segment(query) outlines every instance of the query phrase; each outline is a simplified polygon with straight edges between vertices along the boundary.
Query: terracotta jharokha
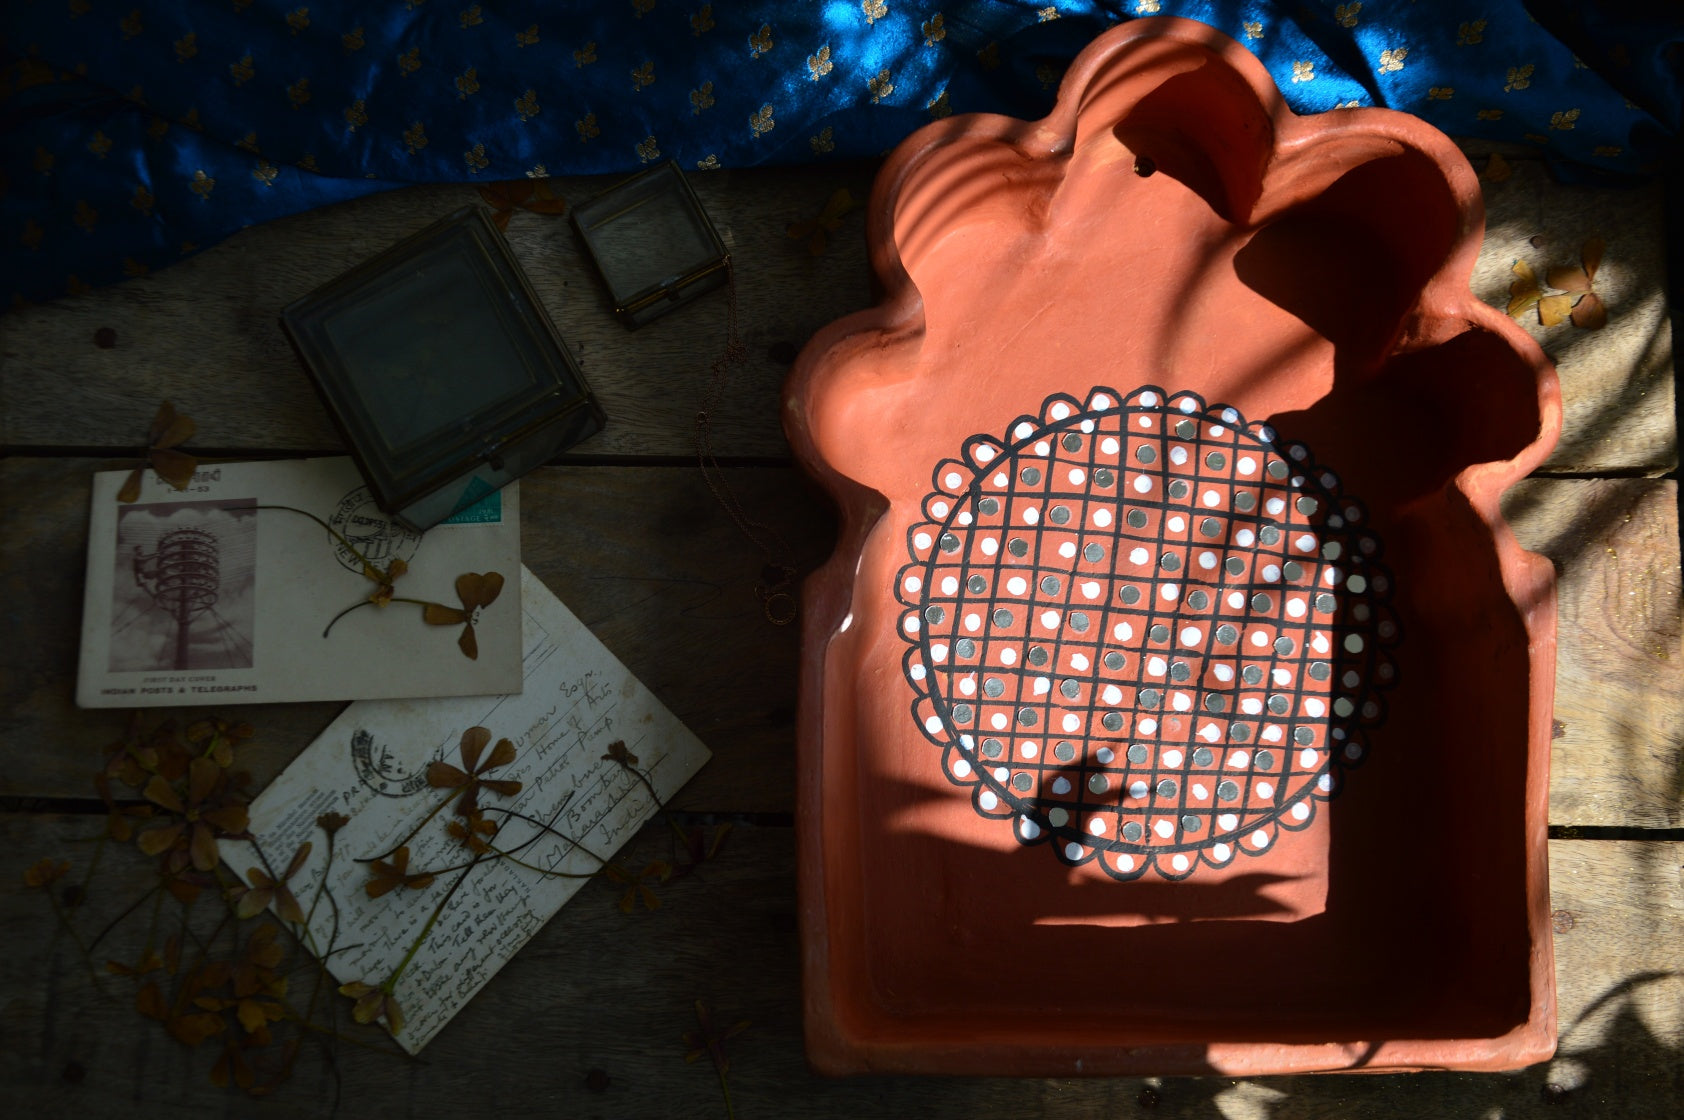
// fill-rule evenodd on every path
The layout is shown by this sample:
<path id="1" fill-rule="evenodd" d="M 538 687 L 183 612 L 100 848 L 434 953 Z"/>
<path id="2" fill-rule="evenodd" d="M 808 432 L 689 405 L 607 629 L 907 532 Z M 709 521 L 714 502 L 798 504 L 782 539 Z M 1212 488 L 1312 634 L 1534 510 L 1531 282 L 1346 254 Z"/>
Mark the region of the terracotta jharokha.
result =
<path id="1" fill-rule="evenodd" d="M 786 390 L 786 426 L 799 455 L 841 506 L 838 551 L 806 587 L 800 777 L 801 881 L 809 1055 L 822 1070 L 1062 1074 L 1520 1067 L 1550 1055 L 1555 1037 L 1544 828 L 1555 625 L 1551 566 L 1519 548 L 1497 511 L 1500 494 L 1541 462 L 1559 434 L 1555 373 L 1526 334 L 1467 290 L 1483 227 L 1478 183 L 1456 147 L 1418 119 L 1381 109 L 1295 117 L 1251 54 L 1201 24 L 1142 19 L 1106 32 L 1077 59 L 1048 118 L 954 117 L 921 130 L 896 149 L 875 184 L 868 236 L 884 302 L 821 331 L 803 351 Z"/>

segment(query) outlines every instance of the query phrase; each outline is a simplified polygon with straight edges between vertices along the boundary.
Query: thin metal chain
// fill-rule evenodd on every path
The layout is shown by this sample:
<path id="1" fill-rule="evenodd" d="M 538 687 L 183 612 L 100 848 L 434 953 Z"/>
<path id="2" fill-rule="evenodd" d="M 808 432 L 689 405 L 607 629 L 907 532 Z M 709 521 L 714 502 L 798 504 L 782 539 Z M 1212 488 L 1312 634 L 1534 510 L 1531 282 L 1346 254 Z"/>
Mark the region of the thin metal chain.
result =
<path id="1" fill-rule="evenodd" d="M 746 361 L 746 347 L 739 333 L 738 295 L 733 265 L 727 263 L 727 338 L 723 352 L 711 366 L 711 378 L 695 417 L 695 439 L 700 471 L 712 494 L 742 534 L 760 551 L 766 562 L 754 589 L 765 616 L 772 625 L 782 626 L 791 623 L 797 615 L 797 601 L 792 590 L 796 571 L 788 544 L 776 528 L 748 516 L 718 462 L 712 445 L 710 413 L 719 405 L 728 386 L 730 370 Z"/>

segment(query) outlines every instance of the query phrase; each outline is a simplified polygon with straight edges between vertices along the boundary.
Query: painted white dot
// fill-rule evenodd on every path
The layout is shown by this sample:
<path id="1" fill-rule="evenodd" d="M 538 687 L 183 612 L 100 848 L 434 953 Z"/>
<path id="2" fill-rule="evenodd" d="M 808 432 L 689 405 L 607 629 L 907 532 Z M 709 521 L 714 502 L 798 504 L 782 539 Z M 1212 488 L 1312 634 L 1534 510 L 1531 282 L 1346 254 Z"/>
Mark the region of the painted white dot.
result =
<path id="1" fill-rule="evenodd" d="M 1101 441 L 1100 446 L 1103 453 L 1109 456 L 1113 456 L 1118 452 L 1120 445 L 1118 440 L 1114 437 L 1108 436 Z"/>
<path id="2" fill-rule="evenodd" d="M 970 613 L 965 616 L 963 624 L 966 630 L 972 632 L 978 631 L 982 625 L 982 619 L 979 613 Z"/>
<path id="3" fill-rule="evenodd" d="M 1112 521 L 1112 515 L 1109 509 L 1102 507 L 1097 507 L 1093 511 L 1091 520 L 1095 526 L 1102 528 L 1108 527 Z"/>
<path id="4" fill-rule="evenodd" d="M 1268 646 L 1269 640 L 1267 633 L 1260 629 L 1252 630 L 1250 640 L 1252 645 L 1260 648 Z"/>
<path id="5" fill-rule="evenodd" d="M 996 454 L 995 448 L 991 445 L 982 444 L 977 446 L 974 452 L 975 459 L 980 463 L 986 463 L 992 460 Z"/>
<path id="6" fill-rule="evenodd" d="M 1211 425 L 1208 429 L 1208 437 L 1214 439 L 1221 439 L 1226 433 L 1226 429 L 1220 425 Z"/>
<path id="7" fill-rule="evenodd" d="M 1152 425 L 1152 421 L 1150 417 L 1146 416 L 1141 416 L 1138 420 L 1138 426 L 1143 429 L 1149 429 Z"/>
<path id="8" fill-rule="evenodd" d="M 1052 417 L 1055 420 L 1061 420 L 1070 415 L 1070 406 L 1061 401 L 1054 401 L 1052 407 L 1047 410 L 1047 415 Z"/>
<path id="9" fill-rule="evenodd" d="M 1313 748 L 1306 747 L 1300 751 L 1299 760 L 1299 766 L 1306 769 L 1312 768 L 1317 764 L 1319 756 Z"/>
<path id="10" fill-rule="evenodd" d="M 1323 572 L 1323 582 L 1330 587 L 1337 586 L 1341 579 L 1343 573 L 1336 567 L 1330 566 Z"/>
<path id="11" fill-rule="evenodd" d="M 992 479 L 992 483 L 995 488 L 1004 489 L 1008 484 L 1008 475 L 1004 472 L 997 472 Z"/>
<path id="12" fill-rule="evenodd" d="M 1184 465 L 1188 459 L 1188 452 L 1186 448 L 1178 445 L 1171 448 L 1169 454 L 1169 458 L 1172 463 L 1176 465 Z"/>
<path id="13" fill-rule="evenodd" d="M 940 584 L 941 592 L 945 595 L 954 595 L 958 589 L 958 580 L 953 576 L 945 576 Z"/>
<path id="14" fill-rule="evenodd" d="M 1097 600 L 1103 593 L 1103 588 L 1101 584 L 1096 581 L 1086 581 L 1081 584 L 1079 589 L 1084 598 L 1091 600 Z"/>
<path id="15" fill-rule="evenodd" d="M 1275 684 L 1283 687 L 1290 686 L 1292 682 L 1292 675 L 1291 671 L 1285 668 L 1276 668 L 1272 670 L 1271 677 Z"/>
<path id="16" fill-rule="evenodd" d="M 1181 644 L 1191 649 L 1204 640 L 1204 631 L 1195 626 L 1184 626 L 1181 631 Z"/>
<path id="17" fill-rule="evenodd" d="M 1075 670 L 1079 672 L 1084 671 L 1089 668 L 1090 662 L 1086 655 L 1079 652 L 1071 653 L 1069 661 L 1070 666 Z"/>
<path id="18" fill-rule="evenodd" d="M 1215 553 L 1207 550 L 1199 553 L 1197 559 L 1200 567 L 1206 570 L 1210 570 L 1217 567 L 1219 559 Z"/>
<path id="19" fill-rule="evenodd" d="M 1219 827 L 1225 830 L 1231 830 L 1237 827 L 1238 823 L 1238 818 L 1236 814 L 1222 814 L 1218 816 L 1217 823 Z"/>
<path id="20" fill-rule="evenodd" d="M 1240 418 L 1239 414 L 1235 408 L 1227 407 L 1223 409 L 1220 415 L 1228 424 L 1236 424 Z"/>
<path id="21" fill-rule="evenodd" d="M 1055 611 L 1049 610 L 1042 613 L 1039 620 L 1043 628 L 1053 632 L 1058 628 L 1060 620 L 1060 614 Z"/>
<path id="22" fill-rule="evenodd" d="M 1118 853 L 1113 856 L 1118 870 L 1126 873 L 1132 870 L 1135 865 L 1135 859 L 1130 855 L 1122 853 Z"/>
<path id="23" fill-rule="evenodd" d="M 1242 714 L 1249 715 L 1256 715 L 1261 713 L 1263 705 L 1260 699 L 1253 697 L 1248 697 L 1241 700 L 1239 708 Z"/>
<path id="24" fill-rule="evenodd" d="M 1079 716 L 1072 713 L 1068 713 L 1063 717 L 1062 724 L 1063 730 L 1070 732 L 1077 731 L 1081 726 L 1082 721 Z"/>
<path id="25" fill-rule="evenodd" d="M 1258 782 L 1254 788 L 1257 796 L 1263 799 L 1272 799 L 1275 791 L 1272 783 L 1268 782 Z"/>
<path id="26" fill-rule="evenodd" d="M 996 730 L 1004 730 L 1008 725 L 1009 719 L 1004 713 L 996 712 L 991 716 L 990 723 L 992 728 Z"/>
<path id="27" fill-rule="evenodd" d="M 1170 838 L 1173 834 L 1174 830 L 1174 826 L 1172 822 L 1166 819 L 1160 819 L 1153 824 L 1153 831 L 1160 837 L 1166 839 Z"/>
<path id="28" fill-rule="evenodd" d="M 1283 512 L 1285 508 L 1285 500 L 1277 497 L 1272 497 L 1267 500 L 1265 504 L 1266 511 L 1272 516 L 1277 516 Z"/>
<path id="29" fill-rule="evenodd" d="M 978 796 L 978 803 L 980 807 L 986 811 L 991 811 L 998 807 L 998 798 L 994 792 L 990 790 L 982 790 Z"/>
<path id="30" fill-rule="evenodd" d="M 1243 607 L 1245 603 L 1245 599 L 1242 592 L 1236 590 L 1230 592 L 1227 597 L 1227 603 L 1230 608 L 1239 609 Z"/>
<path id="31" fill-rule="evenodd" d="M 1286 610 L 1289 616 L 1296 618 L 1300 618 L 1305 616 L 1307 609 L 1305 601 L 1301 599 L 1289 599 L 1286 603 Z"/>
<path id="32" fill-rule="evenodd" d="M 1159 677 L 1163 676 L 1167 668 L 1167 663 L 1164 658 L 1154 656 L 1149 659 L 1147 664 L 1148 672 L 1151 676 Z"/>
<path id="33" fill-rule="evenodd" d="M 1015 650 L 1009 647 L 1004 647 L 999 652 L 999 659 L 1002 665 L 1010 666 L 1015 663 L 1017 659 L 1017 654 Z"/>
<path id="34" fill-rule="evenodd" d="M 1243 548 L 1249 548 L 1254 544 L 1256 539 L 1255 534 L 1250 528 L 1242 528 L 1235 533 L 1235 543 Z"/>
<path id="35" fill-rule="evenodd" d="M 1090 408 L 1094 411 L 1104 411 L 1110 409 L 1113 403 L 1110 397 L 1104 394 L 1094 394 L 1090 401 Z"/>
<path id="36" fill-rule="evenodd" d="M 926 731 L 932 734 L 938 734 L 942 729 L 942 721 L 938 716 L 932 715 L 925 719 L 924 724 Z"/>
<path id="37" fill-rule="evenodd" d="M 1021 440 L 1026 438 L 1033 433 L 1034 429 L 1030 423 L 1026 421 L 1020 423 L 1014 428 L 1013 433 L 1014 438 Z"/>
<path id="38" fill-rule="evenodd" d="M 1050 453 L 1051 449 L 1049 442 L 1044 440 L 1036 442 L 1033 447 L 1033 452 L 1038 456 L 1045 457 Z"/>
<path id="39" fill-rule="evenodd" d="M 1226 663 L 1220 663 L 1213 666 L 1212 670 L 1217 679 L 1224 683 L 1230 682 L 1234 679 L 1235 673 L 1233 666 Z"/>
<path id="40" fill-rule="evenodd" d="M 1259 735 L 1260 740 L 1266 742 L 1279 742 L 1282 738 L 1282 729 L 1277 725 L 1272 724 L 1265 727 Z"/>
<path id="41" fill-rule="evenodd" d="M 1172 865 L 1175 870 L 1179 872 L 1183 872 L 1187 870 L 1189 866 L 1189 861 L 1187 855 L 1180 853 L 1176 853 L 1172 858 Z"/>
<path id="42" fill-rule="evenodd" d="M 1007 781 L 1010 776 L 1010 770 L 1006 767 L 997 767 L 993 772 L 993 776 L 996 781 L 1003 783 Z"/>
<path id="43" fill-rule="evenodd" d="M 1081 486 L 1086 478 L 1085 471 L 1079 468 L 1071 468 L 1068 473 L 1069 482 L 1074 486 Z"/>
<path id="44" fill-rule="evenodd" d="M 1023 578 L 1019 576 L 1014 576 L 1007 579 L 1006 586 L 1008 593 L 1015 596 L 1023 595 L 1027 590 L 1027 581 Z"/>
<path id="45" fill-rule="evenodd" d="M 1331 790 L 1332 780 L 1330 774 L 1324 773 L 1319 776 L 1317 780 L 1317 788 L 1322 792 L 1327 792 Z"/>
<path id="46" fill-rule="evenodd" d="M 919 618 L 916 614 L 912 614 L 905 617 L 903 625 L 905 630 L 909 633 L 917 633 L 920 628 L 920 622 Z"/>
<path id="47" fill-rule="evenodd" d="M 1019 817 L 1019 832 L 1026 840 L 1033 840 L 1038 838 L 1041 832 L 1039 825 L 1028 817 Z"/>
<path id="48" fill-rule="evenodd" d="M 938 518 L 946 516 L 950 508 L 946 502 L 942 501 L 937 501 L 932 503 L 930 508 L 933 515 Z"/>
<path id="49" fill-rule="evenodd" d="M 1039 519 L 1039 509 L 1033 506 L 1029 506 L 1024 508 L 1021 513 L 1021 518 L 1025 524 L 1034 525 L 1038 523 Z"/>
<path id="50" fill-rule="evenodd" d="M 1166 601 L 1175 601 L 1179 596 L 1180 588 L 1179 584 L 1172 582 L 1165 582 L 1160 587 L 1160 597 Z"/>
<path id="51" fill-rule="evenodd" d="M 1148 408 L 1154 407 L 1158 404 L 1159 398 L 1155 392 L 1149 390 L 1141 393 L 1138 398 L 1140 404 Z"/>
<path id="52" fill-rule="evenodd" d="M 1131 624 L 1125 621 L 1122 621 L 1117 623 L 1113 629 L 1113 635 L 1115 639 L 1121 642 L 1129 641 L 1133 635 L 1133 630 Z"/>
<path id="53" fill-rule="evenodd" d="M 1201 729 L 1198 736 L 1205 741 L 1215 743 L 1221 736 L 1221 730 L 1215 723 L 1207 723 Z"/>
<path id="54" fill-rule="evenodd" d="M 1065 776 L 1059 776 L 1052 784 L 1052 789 L 1055 794 L 1060 796 L 1068 794 L 1072 788 L 1071 782 Z"/>
<path id="55" fill-rule="evenodd" d="M 1270 582 L 1279 581 L 1283 570 L 1276 564 L 1265 564 L 1261 571 L 1264 580 Z"/>
<path id="56" fill-rule="evenodd" d="M 1103 818 L 1095 817 L 1090 820 L 1088 830 L 1092 835 L 1099 836 L 1104 835 L 1107 830 L 1107 824 Z"/>
<path id="57" fill-rule="evenodd" d="M 970 775 L 972 769 L 970 763 L 963 759 L 958 759 L 953 763 L 952 770 L 955 777 L 962 779 Z"/>
<path id="58" fill-rule="evenodd" d="M 1290 815 L 1297 821 L 1302 821 L 1307 820 L 1310 814 L 1310 808 L 1305 802 L 1301 801 L 1294 804 L 1289 811 Z"/>
<path id="59" fill-rule="evenodd" d="M 1066 845 L 1065 850 L 1066 857 L 1073 862 L 1081 859 L 1084 851 L 1083 847 L 1080 843 L 1072 841 Z"/>
<path id="60" fill-rule="evenodd" d="M 959 680 L 959 691 L 966 696 L 974 695 L 976 691 L 975 674 L 969 674 Z"/>
<path id="61" fill-rule="evenodd" d="M 1136 492 L 1143 494 L 1148 493 L 1152 488 L 1152 481 L 1150 476 L 1144 475 L 1139 475 L 1133 481 L 1133 487 Z"/>
<path id="62" fill-rule="evenodd" d="M 944 643 L 937 643 L 931 646 L 931 659 L 938 664 L 946 660 L 948 653 L 948 646 Z"/>
<path id="63" fill-rule="evenodd" d="M 1315 717 L 1320 717 L 1325 713 L 1326 707 L 1323 701 L 1317 698 L 1307 698 L 1304 702 L 1303 706 L 1306 713 Z"/>
<path id="64" fill-rule="evenodd" d="M 1251 834 L 1250 840 L 1254 846 L 1260 849 L 1266 847 L 1269 842 L 1269 836 L 1264 830 L 1257 830 Z"/>
<path id="65" fill-rule="evenodd" d="M 1038 696 L 1049 694 L 1051 687 L 1051 683 L 1050 678 L 1044 677 L 1037 677 L 1034 681 L 1032 687 L 1033 694 Z"/>
<path id="66" fill-rule="evenodd" d="M 1193 795 L 1196 800 L 1205 800 L 1209 798 L 1209 792 L 1208 787 L 1201 783 L 1194 783 L 1191 788 Z"/>
<path id="67" fill-rule="evenodd" d="M 904 581 L 903 585 L 906 591 L 910 593 L 915 593 L 922 589 L 922 580 L 916 575 L 908 575 Z"/>
<path id="68" fill-rule="evenodd" d="M 1228 761 L 1228 766 L 1232 769 L 1244 769 L 1249 765 L 1250 759 L 1249 751 L 1241 750 L 1236 750 L 1230 753 Z"/>
<path id="69" fill-rule="evenodd" d="M 1108 747 L 1099 747 L 1095 753 L 1095 757 L 1098 762 L 1103 765 L 1109 765 L 1115 758 L 1115 753 Z"/>
<path id="70" fill-rule="evenodd" d="M 1201 495 L 1201 502 L 1207 507 L 1214 508 L 1221 504 L 1221 496 L 1219 492 L 1213 489 L 1208 489 Z"/>
<path id="71" fill-rule="evenodd" d="M 1271 426 L 1265 424 L 1257 426 L 1256 433 L 1260 440 L 1267 443 L 1273 443 L 1275 438 L 1275 431 Z"/>
<path id="72" fill-rule="evenodd" d="M 1140 721 L 1138 728 L 1142 735 L 1151 735 L 1156 732 L 1158 725 L 1158 721 L 1153 718 L 1147 718 Z"/>
<path id="73" fill-rule="evenodd" d="M 914 535 L 913 541 L 915 548 L 919 551 L 927 550 L 933 542 L 932 538 L 929 533 L 920 532 Z"/>
<path id="74" fill-rule="evenodd" d="M 1135 565 L 1142 565 L 1148 562 L 1149 555 L 1146 549 L 1142 547 L 1136 547 L 1130 551 L 1129 556 L 1130 562 Z"/>
<path id="75" fill-rule="evenodd" d="M 1330 647 L 1328 638 L 1326 633 L 1318 632 L 1312 635 L 1311 646 L 1315 652 L 1324 653 L 1328 652 Z"/>
<path id="76" fill-rule="evenodd" d="M 1178 515 L 1170 517 L 1167 523 L 1168 530 L 1173 533 L 1179 533 L 1185 530 L 1186 526 L 1186 520 Z"/>
<path id="77" fill-rule="evenodd" d="M 1108 705 L 1115 705 L 1121 702 L 1123 693 L 1116 685 L 1107 685 L 1104 689 L 1101 696 L 1103 702 Z"/>
<path id="78" fill-rule="evenodd" d="M 1315 551 L 1316 547 L 1316 538 L 1308 534 L 1302 534 L 1295 539 L 1295 545 L 1299 551 L 1310 553 Z"/>
<path id="79" fill-rule="evenodd" d="M 1076 554 L 1076 546 L 1074 542 L 1068 540 L 1061 543 L 1058 552 L 1063 558 L 1068 559 L 1073 558 Z"/>
<path id="80" fill-rule="evenodd" d="M 1212 853 L 1218 862 L 1226 862 L 1231 858 L 1232 852 L 1231 846 L 1225 843 L 1218 843 L 1212 847 Z"/>
<path id="81" fill-rule="evenodd" d="M 1183 753 L 1179 750 L 1175 749 L 1171 749 L 1164 752 L 1162 756 L 1162 763 L 1164 767 L 1172 769 L 1178 767 L 1182 764 L 1184 757 Z"/>
<path id="82" fill-rule="evenodd" d="M 918 681 L 924 680 L 927 675 L 926 667 L 920 663 L 915 663 L 909 668 L 909 673 L 913 680 Z"/>
<path id="83" fill-rule="evenodd" d="M 1192 707 L 1192 699 L 1186 692 L 1177 692 L 1172 695 L 1171 702 L 1172 707 L 1175 711 L 1182 712 L 1190 711 Z"/>
<path id="84" fill-rule="evenodd" d="M 983 537 L 980 542 L 979 547 L 982 553 L 986 556 L 992 556 L 997 553 L 999 546 L 998 540 L 993 537 Z"/>
<path id="85" fill-rule="evenodd" d="M 1255 473 L 1257 469 L 1257 462 L 1252 456 L 1243 456 L 1237 460 L 1236 467 L 1237 471 L 1242 475 L 1250 475 Z"/>
<path id="86" fill-rule="evenodd" d="M 1038 753 L 1038 745 L 1035 741 L 1025 740 L 1020 743 L 1020 754 L 1026 759 L 1034 759 Z"/>
<path id="87" fill-rule="evenodd" d="M 943 483 L 948 489 L 955 490 L 959 489 L 963 484 L 963 477 L 958 471 L 950 471 L 944 476 Z"/>
<path id="88" fill-rule="evenodd" d="M 1149 790 L 1147 783 L 1143 780 L 1136 780 L 1129 785 L 1128 790 L 1128 796 L 1133 799 L 1138 800 L 1142 800 L 1147 797 Z"/>

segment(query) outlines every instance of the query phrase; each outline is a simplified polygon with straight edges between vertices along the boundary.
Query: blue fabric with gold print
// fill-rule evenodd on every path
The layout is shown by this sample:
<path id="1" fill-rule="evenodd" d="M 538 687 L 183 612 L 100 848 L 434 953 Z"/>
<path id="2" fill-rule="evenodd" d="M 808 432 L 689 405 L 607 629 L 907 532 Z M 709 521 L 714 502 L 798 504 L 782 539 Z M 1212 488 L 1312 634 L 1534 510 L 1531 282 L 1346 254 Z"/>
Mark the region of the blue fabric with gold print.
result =
<path id="1" fill-rule="evenodd" d="M 1678 127 L 1680 19 L 1665 16 L 1630 43 L 1608 21 L 1573 24 L 1595 43 L 1596 71 L 1530 16 L 1522 0 L 1308 0 L 985 0 L 939 4 L 927 0 L 487 2 L 460 0 L 232 0 L 162 3 L 139 0 L 8 0 L 0 20 L 3 282 L 12 301 L 45 299 L 155 269 L 257 222 L 403 184 L 629 171 L 667 157 L 696 169 L 878 156 L 927 120 L 966 110 L 1043 115 L 1070 58 L 1107 25 L 1143 14 L 1182 15 L 1214 25 L 1258 54 L 1298 113 L 1377 104 L 1418 114 L 1449 134 L 1526 142 L 1579 169 L 1626 176 L 1653 169 Z"/>

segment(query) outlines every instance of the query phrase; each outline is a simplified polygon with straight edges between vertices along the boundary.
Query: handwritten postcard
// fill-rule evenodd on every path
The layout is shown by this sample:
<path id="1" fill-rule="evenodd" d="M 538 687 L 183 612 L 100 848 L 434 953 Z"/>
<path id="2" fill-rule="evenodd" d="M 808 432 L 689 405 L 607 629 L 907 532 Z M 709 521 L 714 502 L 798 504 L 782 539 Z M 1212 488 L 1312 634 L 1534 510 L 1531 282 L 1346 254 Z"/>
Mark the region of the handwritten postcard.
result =
<path id="1" fill-rule="evenodd" d="M 520 562 L 520 490 L 512 483 L 461 517 L 418 534 L 379 510 L 350 458 L 202 465 L 182 492 L 147 471 L 139 501 L 117 502 L 126 471 L 95 474 L 75 703 L 85 708 L 121 708 L 406 696 L 484 696 L 520 689 L 520 597 L 514 573 Z M 394 595 L 463 609 L 455 580 L 464 573 L 500 572 L 508 583 L 493 601 L 472 611 L 478 657 L 469 660 L 457 643 L 462 627 L 428 626 L 415 603 L 368 604 L 376 585 L 364 576 L 358 553 L 383 571 L 400 559 L 410 568 L 394 582 Z M 279 505 L 307 511 L 332 527 L 338 538 L 307 517 Z M 335 622 L 341 610 L 363 604 Z"/>
<path id="2" fill-rule="evenodd" d="M 250 807 L 251 831 L 272 863 L 283 868 L 303 841 L 313 841 L 312 852 L 290 887 L 307 911 L 327 868 L 326 843 L 315 819 L 331 811 L 350 818 L 335 838 L 327 885 L 338 906 L 315 905 L 307 940 L 341 983 L 381 984 L 395 972 L 436 910 L 437 922 L 392 989 L 406 1021 L 394 1038 L 415 1054 L 587 880 L 544 875 L 556 871 L 589 877 L 656 812 L 655 800 L 639 776 L 604 755 L 614 742 L 623 742 L 662 799 L 668 800 L 710 757 L 707 748 L 619 662 L 546 587 L 521 567 L 525 690 L 503 697 L 367 701 L 352 704 Z M 486 778 L 521 782 L 513 797 L 484 790 L 478 800 L 499 829 L 490 842 L 519 859 L 479 859 L 447 832 L 451 806 L 427 819 L 448 793 L 427 784 L 426 769 L 437 760 L 462 768 L 459 744 L 465 729 L 488 728 L 492 743 L 507 737 L 516 749 L 513 761 L 486 772 Z M 367 894 L 371 865 L 355 860 L 387 854 L 408 838 L 408 874 L 441 870 L 425 889 L 397 888 L 375 899 Z M 223 841 L 223 858 L 239 875 L 260 864 L 249 845 Z"/>

